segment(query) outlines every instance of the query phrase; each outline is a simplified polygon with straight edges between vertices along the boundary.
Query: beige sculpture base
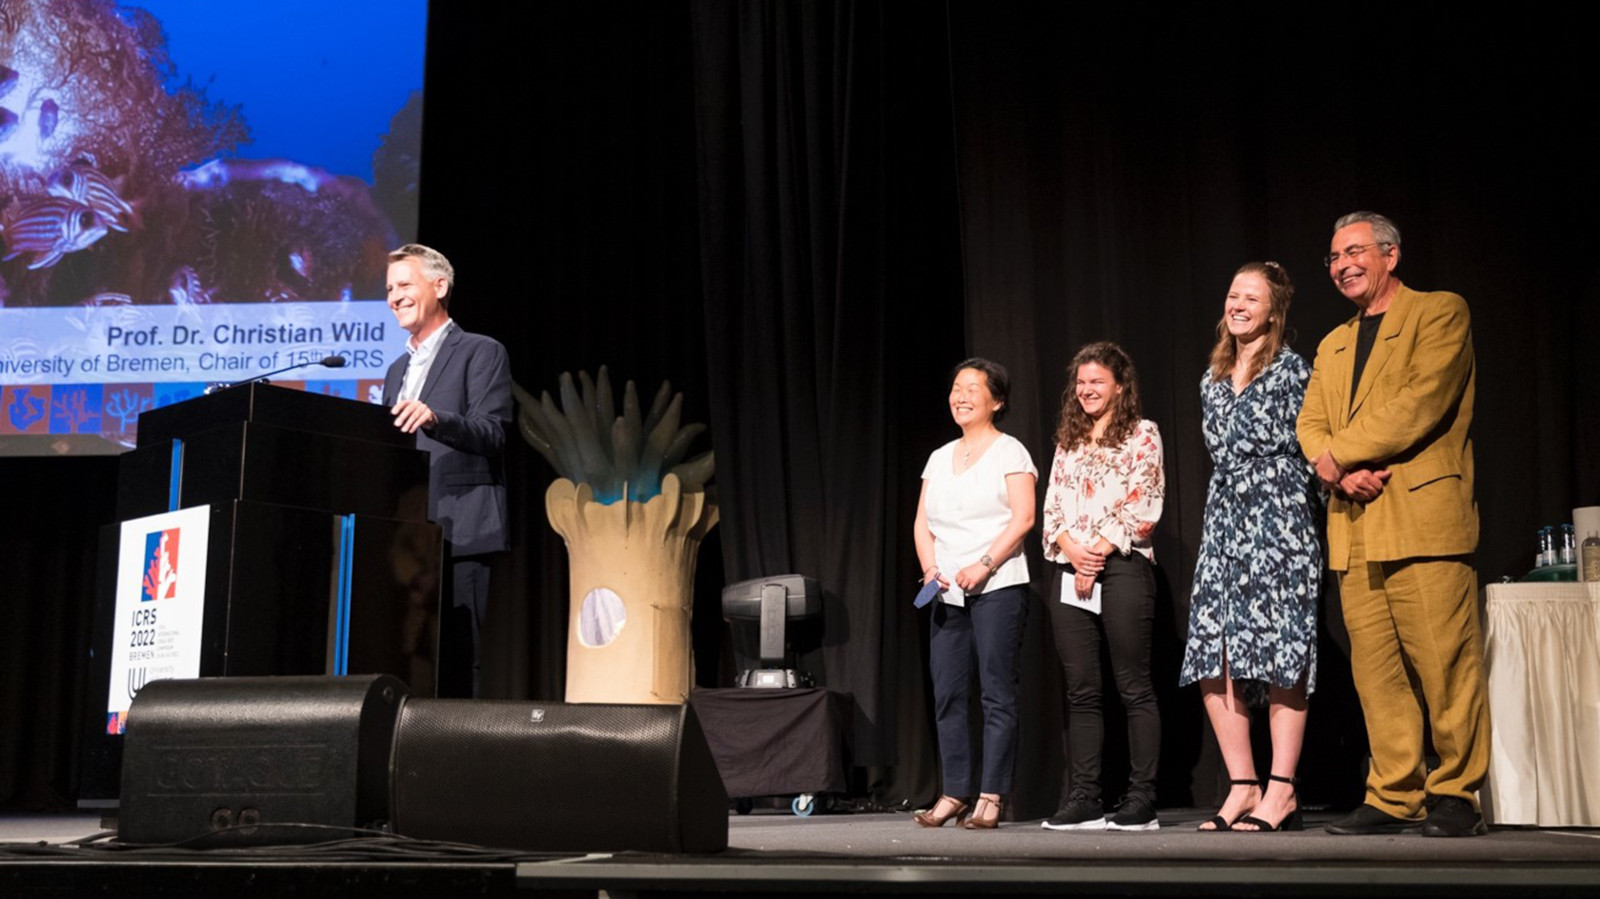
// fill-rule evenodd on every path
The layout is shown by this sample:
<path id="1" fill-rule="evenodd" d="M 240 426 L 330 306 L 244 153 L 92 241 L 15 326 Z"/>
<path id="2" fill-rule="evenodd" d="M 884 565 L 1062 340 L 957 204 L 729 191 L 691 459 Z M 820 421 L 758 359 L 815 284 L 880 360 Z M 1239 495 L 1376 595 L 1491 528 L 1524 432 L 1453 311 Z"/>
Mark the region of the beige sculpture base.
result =
<path id="1" fill-rule="evenodd" d="M 694 680 L 690 630 L 695 562 L 700 542 L 718 520 L 717 505 L 705 492 L 684 493 L 679 479 L 670 473 L 663 478 L 661 494 L 644 503 L 621 501 L 606 506 L 595 501 L 590 486 L 558 478 L 546 493 L 546 511 L 551 524 L 565 539 L 570 559 L 569 624 L 566 701 L 608 703 L 685 703 Z M 619 602 L 611 601 L 624 615 L 619 627 L 613 615 L 583 617 L 586 596 L 594 606 L 608 590 Z M 615 633 L 605 645 L 593 645 L 597 632 L 602 640 L 612 627 Z"/>

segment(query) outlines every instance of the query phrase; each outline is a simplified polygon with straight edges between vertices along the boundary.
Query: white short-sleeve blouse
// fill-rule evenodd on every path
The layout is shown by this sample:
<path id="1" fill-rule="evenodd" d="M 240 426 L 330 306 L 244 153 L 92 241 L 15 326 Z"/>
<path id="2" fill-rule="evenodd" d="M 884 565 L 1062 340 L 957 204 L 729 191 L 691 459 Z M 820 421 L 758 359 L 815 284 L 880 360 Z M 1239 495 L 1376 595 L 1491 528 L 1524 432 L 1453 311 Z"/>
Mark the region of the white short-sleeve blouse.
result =
<path id="1" fill-rule="evenodd" d="M 1012 514 L 1006 480 L 1009 474 L 1025 473 L 1037 477 L 1037 471 L 1026 448 L 1011 435 L 1001 434 L 973 466 L 958 475 L 954 470 L 954 455 L 959 440 L 942 446 L 931 455 L 922 475 L 926 485 L 925 502 L 929 528 L 935 540 L 935 562 L 951 586 L 940 593 L 940 601 L 964 606 L 964 593 L 954 582 L 955 572 L 978 561 L 1010 523 Z M 1026 558 L 1020 551 L 998 565 L 983 586 L 985 592 L 1030 581 Z"/>

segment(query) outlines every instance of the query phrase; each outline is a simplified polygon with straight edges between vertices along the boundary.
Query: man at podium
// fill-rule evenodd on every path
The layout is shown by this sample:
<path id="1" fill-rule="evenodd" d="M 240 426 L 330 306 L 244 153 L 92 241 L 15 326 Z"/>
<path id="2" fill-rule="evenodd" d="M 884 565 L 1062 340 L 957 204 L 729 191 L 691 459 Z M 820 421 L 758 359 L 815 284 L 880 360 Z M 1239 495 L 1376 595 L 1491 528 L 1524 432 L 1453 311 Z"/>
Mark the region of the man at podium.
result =
<path id="1" fill-rule="evenodd" d="M 446 584 L 449 601 L 441 621 L 439 661 L 439 696 L 478 696 L 481 635 L 489 594 L 490 554 L 506 549 L 507 503 L 502 455 L 512 408 L 511 379 L 505 347 L 493 338 L 462 331 L 447 311 L 454 275 L 450 262 L 437 250 L 418 244 L 407 244 L 388 254 L 387 301 L 401 328 L 410 333 L 405 354 L 391 365 L 385 378 L 384 402 L 391 405 L 396 428 L 418 437 L 418 447 L 430 452 L 429 517 L 442 527 L 452 568 Z"/>

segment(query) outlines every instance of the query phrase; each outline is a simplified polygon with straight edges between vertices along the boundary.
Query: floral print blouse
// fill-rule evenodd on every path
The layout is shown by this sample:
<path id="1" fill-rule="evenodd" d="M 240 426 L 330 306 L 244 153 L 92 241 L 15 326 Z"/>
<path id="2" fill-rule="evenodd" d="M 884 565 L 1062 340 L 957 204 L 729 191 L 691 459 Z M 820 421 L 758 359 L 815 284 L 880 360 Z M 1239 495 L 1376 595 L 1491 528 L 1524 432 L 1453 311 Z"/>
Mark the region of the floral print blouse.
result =
<path id="1" fill-rule="evenodd" d="M 1056 542 L 1063 531 L 1085 547 L 1103 537 L 1122 553 L 1137 552 L 1154 562 L 1151 535 L 1161 515 L 1165 489 L 1162 444 L 1156 424 L 1142 419 L 1132 434 L 1119 446 L 1103 446 L 1090 442 L 1068 451 L 1056 446 L 1043 512 L 1044 555 L 1047 561 L 1068 565 L 1068 558 Z"/>

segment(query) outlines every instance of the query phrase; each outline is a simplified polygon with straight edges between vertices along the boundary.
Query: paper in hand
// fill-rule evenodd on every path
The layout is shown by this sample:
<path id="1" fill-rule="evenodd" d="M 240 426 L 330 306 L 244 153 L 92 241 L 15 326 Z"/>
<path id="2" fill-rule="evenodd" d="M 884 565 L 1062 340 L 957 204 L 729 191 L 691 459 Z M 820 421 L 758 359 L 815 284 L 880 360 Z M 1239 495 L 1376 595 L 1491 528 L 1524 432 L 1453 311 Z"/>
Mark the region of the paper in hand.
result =
<path id="1" fill-rule="evenodd" d="M 1076 607 L 1095 615 L 1100 615 L 1102 610 L 1102 585 L 1098 580 L 1094 583 L 1090 596 L 1086 598 L 1078 597 L 1070 576 L 1063 581 L 1060 599 L 1061 603 Z"/>

